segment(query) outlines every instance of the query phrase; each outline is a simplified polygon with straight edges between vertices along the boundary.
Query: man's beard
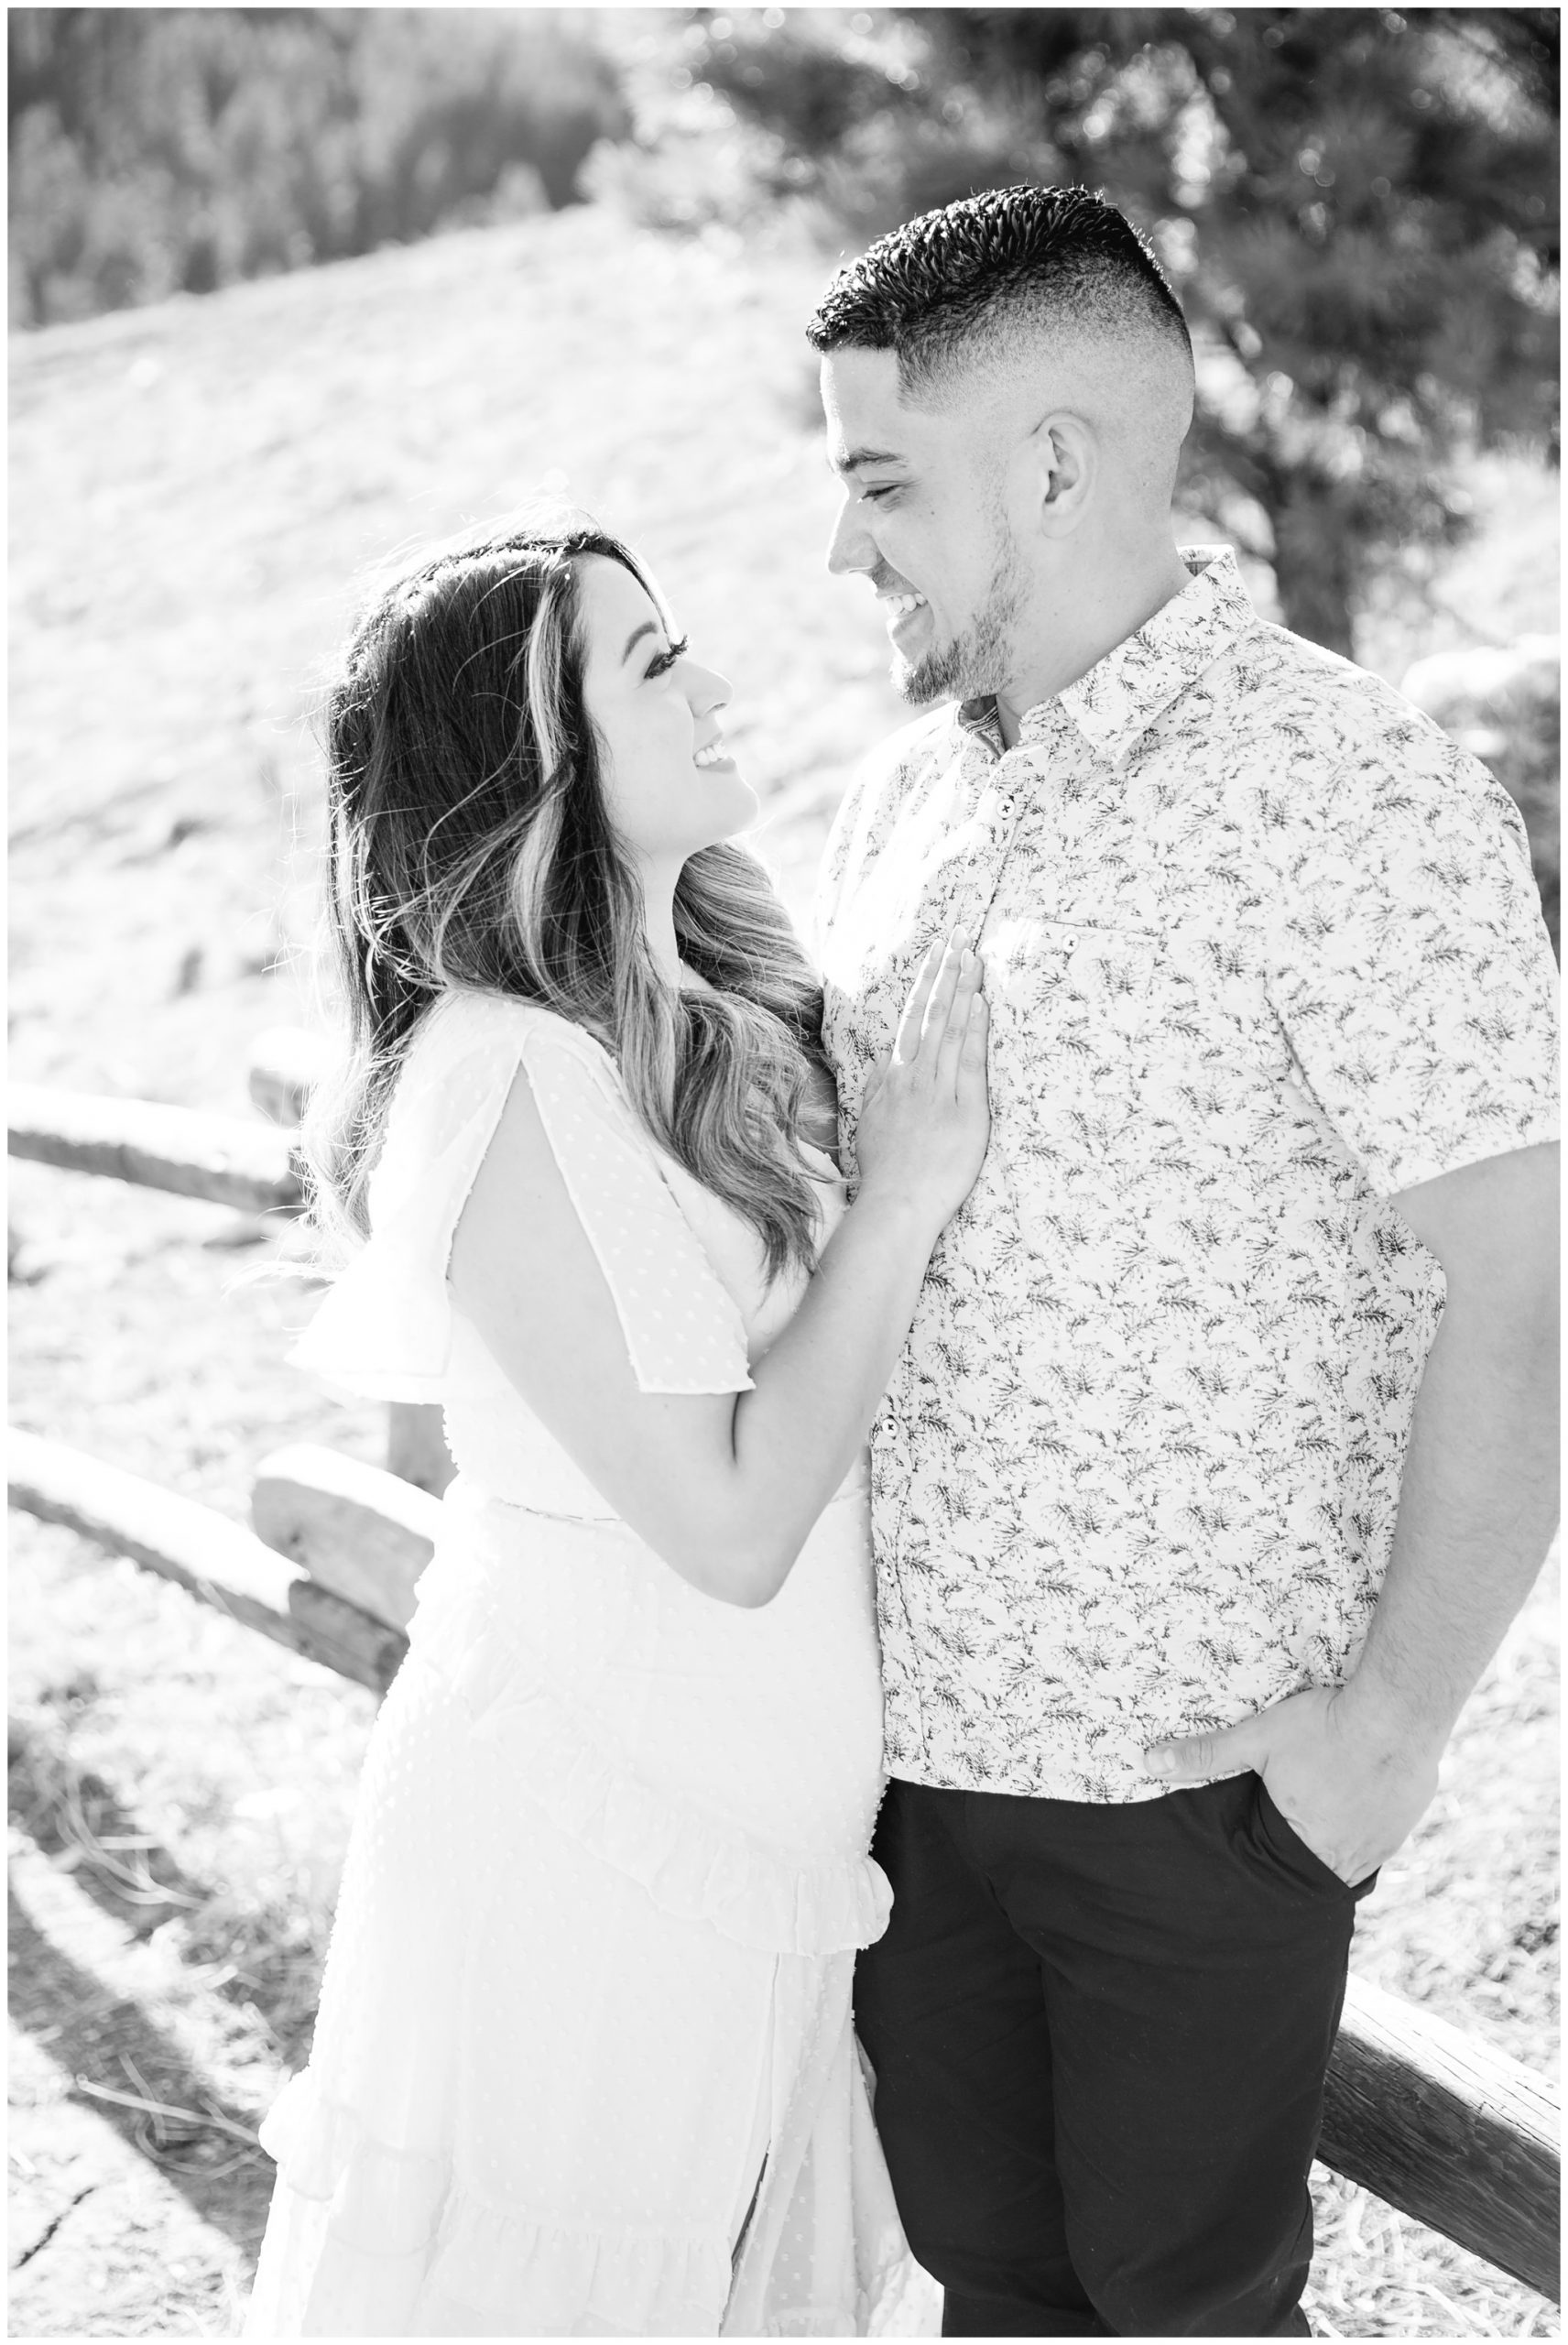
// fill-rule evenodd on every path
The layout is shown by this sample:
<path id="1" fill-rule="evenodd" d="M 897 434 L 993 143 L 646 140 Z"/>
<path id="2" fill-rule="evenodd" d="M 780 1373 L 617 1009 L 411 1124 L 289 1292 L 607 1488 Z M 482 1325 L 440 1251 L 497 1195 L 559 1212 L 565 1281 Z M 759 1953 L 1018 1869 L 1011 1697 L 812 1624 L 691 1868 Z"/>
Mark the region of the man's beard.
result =
<path id="1" fill-rule="evenodd" d="M 913 664 L 896 657 L 892 675 L 894 689 L 911 705 L 921 706 L 947 699 L 970 699 L 999 691 L 1006 683 L 1011 661 L 1013 631 L 1022 608 L 1023 574 L 1009 534 L 999 531 L 996 563 L 983 602 L 966 627 L 947 644 L 935 646 Z"/>

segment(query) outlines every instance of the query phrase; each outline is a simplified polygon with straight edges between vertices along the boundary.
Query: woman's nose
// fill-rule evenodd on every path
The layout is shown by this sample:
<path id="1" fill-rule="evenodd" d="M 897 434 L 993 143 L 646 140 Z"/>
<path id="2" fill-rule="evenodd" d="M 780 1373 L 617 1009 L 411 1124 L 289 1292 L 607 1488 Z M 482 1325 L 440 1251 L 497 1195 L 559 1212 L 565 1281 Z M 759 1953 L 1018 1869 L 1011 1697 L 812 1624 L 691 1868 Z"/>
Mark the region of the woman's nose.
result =
<path id="1" fill-rule="evenodd" d="M 687 661 L 688 693 L 694 714 L 705 715 L 727 704 L 733 696 L 733 690 L 728 681 L 718 671 Z"/>

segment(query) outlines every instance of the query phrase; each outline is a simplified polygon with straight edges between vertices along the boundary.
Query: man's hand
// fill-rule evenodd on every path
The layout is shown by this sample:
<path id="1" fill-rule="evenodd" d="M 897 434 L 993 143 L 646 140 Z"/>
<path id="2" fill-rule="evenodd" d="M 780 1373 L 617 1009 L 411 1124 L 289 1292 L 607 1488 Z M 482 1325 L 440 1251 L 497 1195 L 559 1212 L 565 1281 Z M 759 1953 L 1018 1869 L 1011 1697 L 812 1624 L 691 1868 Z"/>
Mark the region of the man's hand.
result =
<path id="1" fill-rule="evenodd" d="M 1442 1744 L 1379 1731 L 1343 1689 L 1309 1689 L 1226 1729 L 1154 1746 L 1144 1754 L 1148 1771 L 1175 1787 L 1251 1768 L 1262 1778 L 1274 1803 L 1302 1841 L 1344 1881 L 1354 1886 L 1383 1864 L 1406 1839 L 1436 1793 Z"/>
<path id="2" fill-rule="evenodd" d="M 1287 1821 L 1315 1855 L 1350 1884 L 1367 1878 L 1401 1846 L 1435 1794 L 1440 1757 L 1462 1707 L 1537 1574 L 1557 1517 L 1555 1463 L 1557 1147 L 1542 1142 L 1465 1166 L 1400 1193 L 1398 1212 L 1443 1269 L 1447 1296 L 1415 1408 L 1390 1561 L 1360 1655 L 1345 1685 L 1298 1694 L 1225 1731 L 1161 1744 L 1145 1751 L 1148 1772 L 1173 1787 L 1255 1769 Z"/>

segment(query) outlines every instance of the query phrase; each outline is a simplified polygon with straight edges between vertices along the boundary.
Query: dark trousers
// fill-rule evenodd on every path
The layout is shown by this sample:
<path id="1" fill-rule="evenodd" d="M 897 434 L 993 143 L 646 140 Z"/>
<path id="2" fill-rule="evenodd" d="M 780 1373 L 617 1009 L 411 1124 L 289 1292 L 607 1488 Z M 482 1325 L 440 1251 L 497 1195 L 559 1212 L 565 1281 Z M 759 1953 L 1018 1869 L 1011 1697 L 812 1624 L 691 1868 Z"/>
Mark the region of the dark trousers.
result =
<path id="1" fill-rule="evenodd" d="M 1321 2122 L 1324 2077 L 1343 1999 L 1356 1896 L 1292 1832 L 1254 1774 L 1121 1806 L 889 1785 L 873 1847 L 895 1890 L 890 1928 L 856 1966 L 855 2023 L 877 2076 L 876 2117 L 912 2252 L 945 2289 L 945 2336 L 1267 2336 L 1311 2334 L 1299 2307 L 1313 2245 L 1308 2174 Z"/>

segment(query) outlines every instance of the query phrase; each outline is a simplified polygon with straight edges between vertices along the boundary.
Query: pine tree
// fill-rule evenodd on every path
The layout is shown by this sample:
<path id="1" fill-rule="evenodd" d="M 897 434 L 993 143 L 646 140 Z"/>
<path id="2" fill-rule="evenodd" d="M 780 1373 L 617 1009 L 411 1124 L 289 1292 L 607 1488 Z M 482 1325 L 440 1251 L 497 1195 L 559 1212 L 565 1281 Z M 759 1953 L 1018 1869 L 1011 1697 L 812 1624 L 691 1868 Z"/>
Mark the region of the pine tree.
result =
<path id="1" fill-rule="evenodd" d="M 1454 463 L 1473 449 L 1513 445 L 1555 453 L 1558 16 L 1554 9 L 1203 9 L 908 8 L 808 23 L 779 9 L 732 19 L 699 10 L 683 63 L 773 136 L 771 169 L 778 191 L 811 194 L 862 236 L 973 190 L 1023 177 L 1099 187 L 1148 234 L 1176 282 L 1202 350 L 1199 415 L 1186 454 L 1184 493 L 1243 546 L 1272 562 L 1286 624 L 1346 655 L 1371 581 L 1391 562 L 1419 561 L 1464 535 L 1467 510 Z"/>

